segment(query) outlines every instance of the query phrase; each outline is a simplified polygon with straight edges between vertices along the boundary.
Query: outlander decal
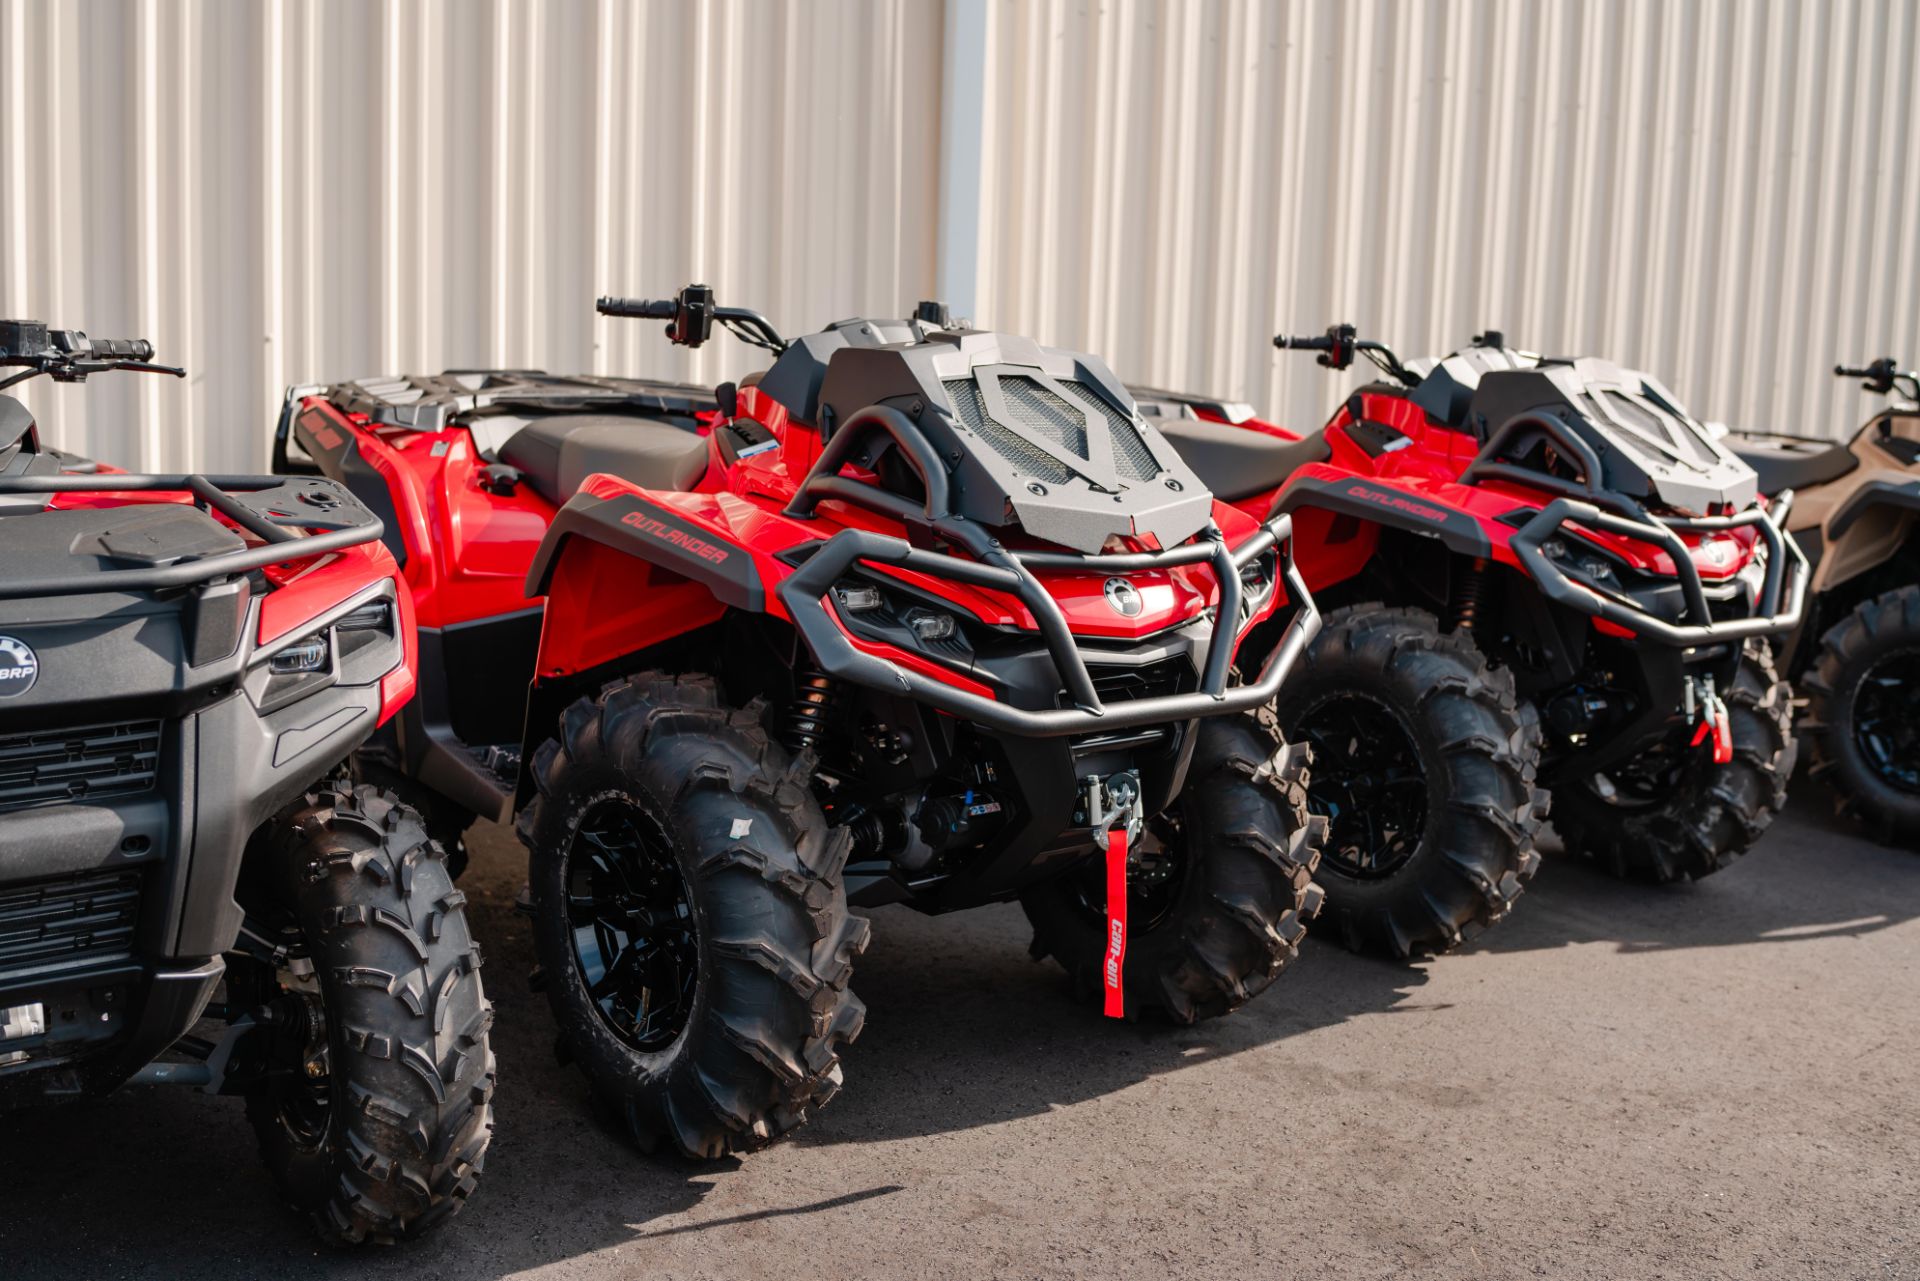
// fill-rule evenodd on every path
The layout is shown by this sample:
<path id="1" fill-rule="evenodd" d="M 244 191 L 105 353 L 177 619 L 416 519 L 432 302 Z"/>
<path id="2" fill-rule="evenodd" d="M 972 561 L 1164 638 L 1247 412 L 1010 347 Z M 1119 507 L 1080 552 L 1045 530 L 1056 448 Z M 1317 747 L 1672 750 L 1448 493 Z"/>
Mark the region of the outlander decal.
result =
<path id="1" fill-rule="evenodd" d="M 1394 488 L 1355 478 L 1328 481 L 1310 477 L 1299 477 L 1282 492 L 1277 509 L 1290 513 L 1307 506 L 1352 515 L 1365 520 L 1431 533 L 1456 550 L 1475 556 L 1488 556 L 1491 542 L 1479 522 L 1467 513 L 1428 502 Z"/>
<path id="2" fill-rule="evenodd" d="M 637 529 L 651 537 L 670 543 L 714 564 L 724 563 L 732 553 L 727 548 L 714 544 L 686 531 L 666 524 L 658 518 L 635 510 L 622 516 L 621 523 Z"/>
<path id="3" fill-rule="evenodd" d="M 529 595 L 546 595 L 553 561 L 566 538 L 580 535 L 709 586 L 720 603 L 757 612 L 764 609 L 764 590 L 758 570 L 747 551 L 666 507 L 629 494 L 602 499 L 579 492 L 557 513 L 529 572 Z"/>

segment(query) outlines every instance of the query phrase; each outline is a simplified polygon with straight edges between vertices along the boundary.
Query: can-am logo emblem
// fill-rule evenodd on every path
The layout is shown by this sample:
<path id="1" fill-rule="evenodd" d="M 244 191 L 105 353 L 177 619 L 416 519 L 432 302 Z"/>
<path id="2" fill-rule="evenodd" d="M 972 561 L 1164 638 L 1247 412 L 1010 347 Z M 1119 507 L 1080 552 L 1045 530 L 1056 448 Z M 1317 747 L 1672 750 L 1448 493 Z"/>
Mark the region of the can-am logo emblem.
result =
<path id="1" fill-rule="evenodd" d="M 35 684 L 38 672 L 38 660 L 34 651 L 23 642 L 13 637 L 0 635 L 0 699 L 24 694 Z"/>
<path id="2" fill-rule="evenodd" d="M 1143 610 L 1143 600 L 1137 589 L 1125 578 L 1113 577 L 1105 581 L 1104 592 L 1109 605 L 1117 613 L 1126 617 L 1137 617 Z"/>

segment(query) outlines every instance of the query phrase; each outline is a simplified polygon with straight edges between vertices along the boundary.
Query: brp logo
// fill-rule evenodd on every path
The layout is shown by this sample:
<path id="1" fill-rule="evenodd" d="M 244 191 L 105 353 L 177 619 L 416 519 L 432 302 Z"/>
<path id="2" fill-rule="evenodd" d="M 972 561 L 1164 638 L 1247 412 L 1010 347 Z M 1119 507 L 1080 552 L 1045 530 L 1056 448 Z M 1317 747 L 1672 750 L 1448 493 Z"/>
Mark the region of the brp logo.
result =
<path id="1" fill-rule="evenodd" d="M 1116 613 L 1129 618 L 1138 616 L 1142 611 L 1144 602 L 1138 590 L 1125 578 L 1113 577 L 1105 581 L 1104 594 L 1110 606 Z"/>
<path id="2" fill-rule="evenodd" d="M 0 635 L 0 699 L 25 694 L 34 684 L 38 673 L 38 660 L 34 651 L 23 642 L 13 637 Z"/>

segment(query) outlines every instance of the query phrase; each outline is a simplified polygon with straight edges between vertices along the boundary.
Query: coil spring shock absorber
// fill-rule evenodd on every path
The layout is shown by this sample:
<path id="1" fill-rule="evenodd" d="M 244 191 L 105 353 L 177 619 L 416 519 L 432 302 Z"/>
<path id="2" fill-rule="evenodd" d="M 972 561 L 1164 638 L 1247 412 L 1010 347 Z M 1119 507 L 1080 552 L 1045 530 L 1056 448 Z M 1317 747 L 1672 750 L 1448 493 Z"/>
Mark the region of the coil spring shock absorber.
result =
<path id="1" fill-rule="evenodd" d="M 784 735 L 787 746 L 796 753 L 818 746 L 825 736 L 836 693 L 833 683 L 823 672 L 811 671 L 799 674 L 796 684 L 796 695 L 787 715 Z"/>
<path id="2" fill-rule="evenodd" d="M 1487 562 L 1486 558 L 1475 558 L 1458 580 L 1451 604 L 1450 630 L 1473 632 L 1485 596 Z"/>

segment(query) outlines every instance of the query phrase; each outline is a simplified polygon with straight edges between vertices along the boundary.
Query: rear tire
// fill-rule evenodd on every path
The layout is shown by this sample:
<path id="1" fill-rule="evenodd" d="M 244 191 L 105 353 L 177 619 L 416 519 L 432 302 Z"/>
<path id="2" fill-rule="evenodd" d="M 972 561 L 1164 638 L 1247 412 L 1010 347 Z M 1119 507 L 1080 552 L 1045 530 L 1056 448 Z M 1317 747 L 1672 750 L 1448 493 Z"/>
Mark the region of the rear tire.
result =
<path id="1" fill-rule="evenodd" d="M 270 969 L 255 951 L 230 957 L 229 992 L 277 1016 L 248 1038 L 266 1053 L 266 1072 L 246 1090 L 246 1108 L 268 1166 L 284 1194 L 329 1243 L 389 1242 L 418 1236 L 461 1209 L 474 1190 L 490 1140 L 495 1066 L 488 1038 L 493 1014 L 481 987 L 478 954 L 457 892 L 419 816 L 390 793 L 363 785 L 322 788 L 286 811 L 258 837 L 240 893 L 250 933 L 291 950 L 282 965 Z"/>
<path id="2" fill-rule="evenodd" d="M 616 1123 L 646 1152 L 665 1141 L 690 1158 L 711 1158 L 758 1148 L 807 1120 L 841 1085 L 840 1050 L 861 1031 L 865 1007 L 848 988 L 853 961 L 868 943 L 869 923 L 848 913 L 842 880 L 850 839 L 827 824 L 809 788 L 813 757 L 792 758 L 767 736 L 756 710 L 728 707 L 711 678 L 648 673 L 617 682 L 563 712 L 558 736 L 537 751 L 531 771 L 539 792 L 517 827 L 528 848 L 536 949 L 564 1055 L 580 1066 Z"/>
<path id="3" fill-rule="evenodd" d="M 1293 958 L 1322 897 L 1312 878 L 1324 824 L 1306 813 L 1306 749 L 1285 746 L 1251 716 L 1223 716 L 1201 721 L 1186 784 L 1167 821 L 1154 824 L 1184 864 L 1170 893 L 1148 899 L 1138 882 L 1130 886 L 1128 940 L 1122 976 L 1126 1017 L 1158 1013 L 1181 1025 L 1226 1014 L 1269 986 Z M 1036 960 L 1052 955 L 1071 976 L 1077 993 L 1099 1005 L 1107 941 L 1103 863 L 1095 857 L 1087 868 L 1056 878 L 1021 898 L 1035 935 L 1030 949 Z"/>
<path id="4" fill-rule="evenodd" d="M 1424 611 L 1364 604 L 1329 613 L 1300 673 L 1280 691 L 1274 710 L 1288 738 L 1314 748 L 1312 807 L 1332 820 L 1319 874 L 1334 935 L 1353 951 L 1404 958 L 1447 951 L 1505 917 L 1540 864 L 1535 841 L 1549 806 L 1547 793 L 1536 786 L 1542 739 L 1533 706 L 1518 699 L 1511 673 L 1493 668 L 1466 632 L 1442 633 L 1437 619 Z M 1382 761 L 1402 759 L 1398 770 Z"/>
<path id="5" fill-rule="evenodd" d="M 1717 766 L 1706 744 L 1697 747 L 1676 781 L 1664 793 L 1638 804 L 1609 801 L 1593 777 L 1574 780 L 1556 790 L 1556 826 L 1569 853 L 1584 857 L 1621 879 L 1660 883 L 1702 878 L 1727 866 L 1753 845 L 1783 806 L 1796 752 L 1791 736 L 1791 690 L 1777 674 L 1770 648 L 1764 641 L 1748 640 L 1732 687 L 1725 695 L 1734 743 L 1733 761 Z"/>
<path id="6" fill-rule="evenodd" d="M 1920 586 L 1906 586 L 1865 601 L 1823 635 L 1820 651 L 1800 683 L 1809 700 L 1799 726 L 1809 739 L 1812 772 L 1835 791 L 1837 811 L 1850 816 L 1880 841 L 1910 848 L 1920 844 Z"/>

